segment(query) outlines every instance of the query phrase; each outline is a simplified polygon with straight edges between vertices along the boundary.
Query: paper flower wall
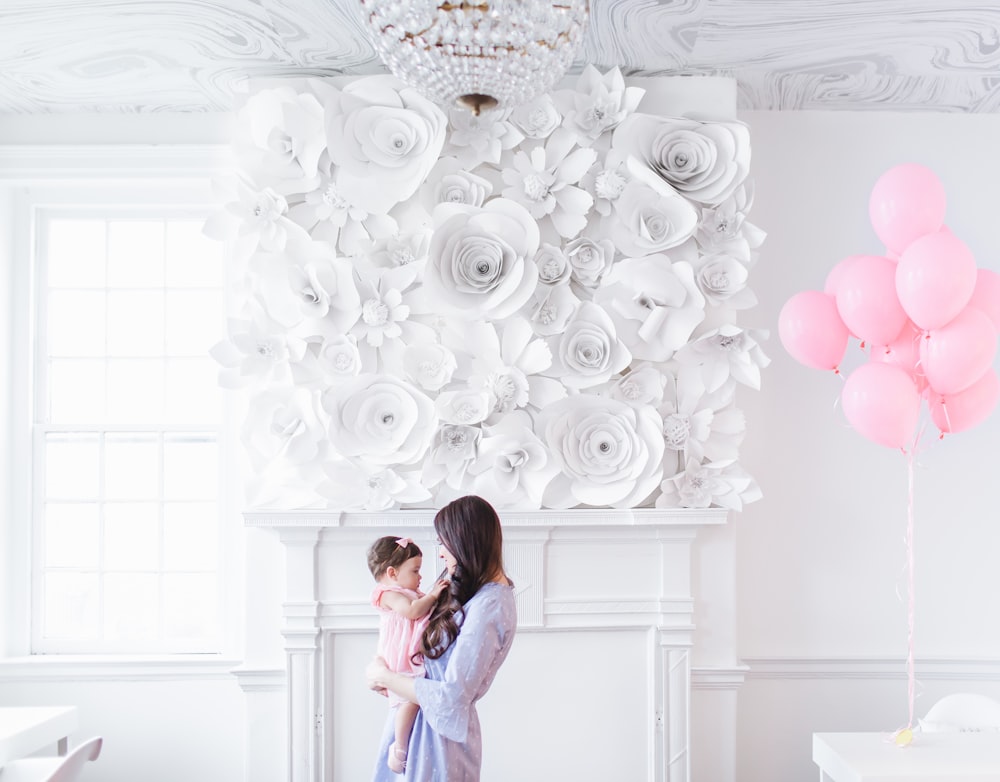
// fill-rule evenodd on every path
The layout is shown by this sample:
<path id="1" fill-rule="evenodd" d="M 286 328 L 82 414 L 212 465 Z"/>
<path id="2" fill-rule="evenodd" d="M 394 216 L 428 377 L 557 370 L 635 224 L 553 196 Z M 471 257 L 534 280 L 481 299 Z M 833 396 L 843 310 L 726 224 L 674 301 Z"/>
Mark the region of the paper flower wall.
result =
<path id="1" fill-rule="evenodd" d="M 258 505 L 368 510 L 436 506 L 465 493 L 479 493 L 500 507 L 741 507 L 760 492 L 736 460 L 746 424 L 734 398 L 738 384 L 759 390 L 763 334 L 736 326 L 736 314 L 757 302 L 747 282 L 764 234 L 746 220 L 751 204 L 749 135 L 743 124 L 642 113 L 643 88 L 626 84 L 617 68 L 602 75 L 589 66 L 571 89 L 558 90 L 504 114 L 445 113 L 390 76 L 363 77 L 338 88 L 331 80 L 303 80 L 253 93 L 240 113 L 235 147 L 240 170 L 232 183 L 219 183 L 226 206 L 205 225 L 208 234 L 231 241 L 239 267 L 243 309 L 230 320 L 229 339 L 213 348 L 225 386 L 246 388 L 252 396 L 243 435 L 255 472 L 248 499 Z"/>

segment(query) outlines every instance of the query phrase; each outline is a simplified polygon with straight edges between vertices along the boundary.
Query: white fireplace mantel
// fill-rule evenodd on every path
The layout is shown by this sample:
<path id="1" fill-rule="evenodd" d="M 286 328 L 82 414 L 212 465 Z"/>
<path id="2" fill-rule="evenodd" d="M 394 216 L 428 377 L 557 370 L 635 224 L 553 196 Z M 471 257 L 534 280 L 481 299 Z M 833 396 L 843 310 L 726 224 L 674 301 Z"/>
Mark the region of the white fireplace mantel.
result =
<path id="1" fill-rule="evenodd" d="M 629 779 L 657 782 L 687 782 L 691 779 L 690 708 L 692 649 L 696 644 L 695 575 L 695 542 L 700 528 L 725 526 L 728 512 L 721 509 L 575 509 L 563 511 L 501 511 L 506 569 L 516 585 L 519 625 L 518 653 L 531 671 L 542 671 L 556 659 L 562 667 L 582 664 L 582 676 L 593 676 L 594 660 L 577 661 L 574 644 L 609 643 L 643 664 L 615 673 L 614 689 L 607 696 L 579 693 L 580 704 L 559 702 L 559 713 L 580 714 L 586 725 L 608 718 L 621 725 L 633 747 L 608 747 L 619 758 L 630 750 L 641 758 Z M 378 616 L 368 603 L 372 582 L 365 566 L 364 550 L 379 535 L 400 533 L 412 537 L 425 553 L 425 583 L 433 579 L 437 571 L 433 510 L 363 512 L 259 510 L 245 513 L 246 526 L 276 530 L 284 549 L 286 570 L 282 628 L 287 661 L 288 782 L 347 782 L 369 771 L 373 748 L 361 746 L 342 715 L 355 713 L 342 682 L 360 678 L 357 661 L 349 659 L 355 643 L 373 649 Z M 516 778 L 523 782 L 556 778 L 537 757 L 530 771 L 516 765 L 516 757 L 490 755 L 487 749 L 483 780 Z M 499 712 L 505 711 L 504 697 L 516 702 L 515 692 L 495 697 L 492 691 L 487 698 Z M 530 742 L 531 736 L 511 736 L 509 741 Z M 502 726 L 516 725 L 514 721 L 497 718 Z"/>

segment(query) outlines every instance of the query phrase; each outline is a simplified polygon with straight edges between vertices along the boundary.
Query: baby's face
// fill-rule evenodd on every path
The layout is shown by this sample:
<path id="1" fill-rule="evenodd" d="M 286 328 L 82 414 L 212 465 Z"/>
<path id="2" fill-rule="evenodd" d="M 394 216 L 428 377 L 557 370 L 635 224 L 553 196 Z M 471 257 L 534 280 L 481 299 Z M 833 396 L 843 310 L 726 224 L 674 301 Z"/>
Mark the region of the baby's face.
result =
<path id="1" fill-rule="evenodd" d="M 397 571 L 396 582 L 398 586 L 415 591 L 418 590 L 421 580 L 420 571 L 422 563 L 422 556 L 416 556 L 407 560 L 401 565 Z"/>

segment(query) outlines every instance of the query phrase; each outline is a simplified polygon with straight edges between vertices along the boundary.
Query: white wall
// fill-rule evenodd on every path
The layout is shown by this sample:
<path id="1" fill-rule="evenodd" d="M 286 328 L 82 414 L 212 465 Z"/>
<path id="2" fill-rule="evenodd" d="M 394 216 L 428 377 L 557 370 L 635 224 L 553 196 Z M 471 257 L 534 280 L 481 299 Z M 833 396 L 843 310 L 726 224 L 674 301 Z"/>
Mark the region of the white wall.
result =
<path id="1" fill-rule="evenodd" d="M 765 371 L 763 392 L 741 397 L 750 424 L 742 459 L 763 487 L 764 498 L 736 517 L 739 650 L 751 670 L 739 696 L 738 782 L 796 782 L 817 777 L 810 746 L 812 731 L 893 730 L 906 724 L 908 708 L 906 672 L 907 624 L 904 538 L 907 518 L 907 464 L 904 455 L 871 443 L 849 427 L 836 403 L 843 381 L 834 375 L 800 366 L 785 353 L 777 337 L 777 313 L 791 295 L 806 288 L 821 289 L 829 268 L 846 255 L 883 252 L 868 220 L 868 195 L 878 175 L 907 160 L 924 164 L 939 174 L 948 196 L 947 225 L 973 250 L 979 266 L 1000 271 L 1000 156 L 993 150 L 1000 133 L 1000 115 L 751 112 L 741 117 L 751 125 L 756 200 L 751 220 L 770 232 L 752 281 L 762 303 L 742 323 L 771 329 L 771 366 Z M 1000 513 L 997 509 L 996 445 L 1000 442 L 1000 413 L 978 428 L 939 440 L 931 426 L 915 471 L 915 496 L 917 716 L 948 690 L 972 690 L 997 695 L 1000 623 L 991 604 L 1000 587 Z M 853 340 L 844 365 L 855 366 L 861 353 Z"/>

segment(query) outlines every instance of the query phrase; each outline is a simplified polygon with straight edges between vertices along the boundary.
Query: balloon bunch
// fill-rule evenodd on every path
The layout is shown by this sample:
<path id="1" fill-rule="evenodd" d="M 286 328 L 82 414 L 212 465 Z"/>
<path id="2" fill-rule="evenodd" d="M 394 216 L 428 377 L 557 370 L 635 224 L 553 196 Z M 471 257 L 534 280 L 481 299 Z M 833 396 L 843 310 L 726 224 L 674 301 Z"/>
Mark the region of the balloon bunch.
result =
<path id="1" fill-rule="evenodd" d="M 860 434 L 883 446 L 900 449 L 915 442 L 922 401 L 926 400 L 932 421 L 942 434 L 964 431 L 984 421 L 1000 399 L 1000 379 L 992 367 L 1000 324 L 1000 274 L 977 267 L 971 250 L 944 225 L 946 198 L 942 184 L 933 172 L 919 164 L 902 164 L 887 171 L 875 182 L 868 209 L 873 229 L 886 248 L 886 255 L 853 255 L 842 260 L 828 273 L 823 291 L 807 290 L 793 295 L 779 314 L 779 336 L 788 353 L 808 367 L 838 371 L 852 336 L 869 348 L 868 361 L 847 375 L 841 397 L 845 417 Z"/>

